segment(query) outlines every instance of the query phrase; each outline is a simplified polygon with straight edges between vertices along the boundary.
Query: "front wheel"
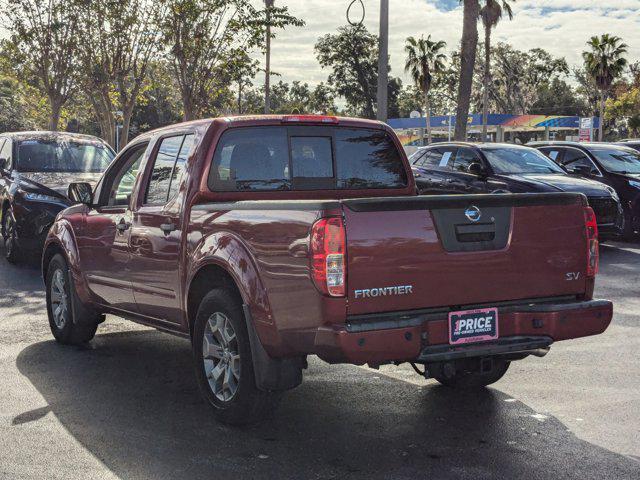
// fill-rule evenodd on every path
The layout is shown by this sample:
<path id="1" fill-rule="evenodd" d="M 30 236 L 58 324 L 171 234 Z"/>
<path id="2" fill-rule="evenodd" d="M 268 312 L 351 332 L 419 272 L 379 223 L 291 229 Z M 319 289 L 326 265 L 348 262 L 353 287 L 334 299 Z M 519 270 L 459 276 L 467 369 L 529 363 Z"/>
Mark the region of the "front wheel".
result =
<path id="1" fill-rule="evenodd" d="M 624 219 L 624 224 L 623 239 L 627 241 L 632 241 L 636 239 L 636 234 L 633 228 L 631 212 L 625 212 Z"/>
<path id="2" fill-rule="evenodd" d="M 491 368 L 486 371 L 486 365 L 482 363 L 488 359 L 465 359 L 467 360 L 458 361 L 453 364 L 446 365 L 441 368 L 433 375 L 436 380 L 447 387 L 465 389 L 481 388 L 494 383 L 501 379 L 506 373 L 510 365 L 509 361 L 493 359 L 491 362 Z"/>
<path id="3" fill-rule="evenodd" d="M 248 333 L 240 303 L 232 292 L 222 289 L 217 289 L 208 293 L 201 302 L 195 321 L 192 341 L 196 376 L 202 392 L 214 409 L 215 416 L 221 422 L 234 425 L 239 425 L 257 422 L 274 410 L 280 397 L 280 393 L 261 391 L 256 386 Z"/>
<path id="4" fill-rule="evenodd" d="M 53 335 L 58 342 L 63 344 L 78 345 L 86 343 L 94 337 L 99 323 L 104 320 L 104 316 L 99 314 L 89 307 L 82 304 L 75 291 L 70 272 L 66 261 L 62 255 L 56 254 L 49 263 L 46 276 L 46 296 L 47 310 L 50 327 Z"/>
<path id="5" fill-rule="evenodd" d="M 5 250 L 5 258 L 11 263 L 18 263 L 21 259 L 21 250 L 18 241 L 16 223 L 15 217 L 12 208 L 8 207 L 3 213 L 2 220 L 2 235 L 4 240 Z"/>

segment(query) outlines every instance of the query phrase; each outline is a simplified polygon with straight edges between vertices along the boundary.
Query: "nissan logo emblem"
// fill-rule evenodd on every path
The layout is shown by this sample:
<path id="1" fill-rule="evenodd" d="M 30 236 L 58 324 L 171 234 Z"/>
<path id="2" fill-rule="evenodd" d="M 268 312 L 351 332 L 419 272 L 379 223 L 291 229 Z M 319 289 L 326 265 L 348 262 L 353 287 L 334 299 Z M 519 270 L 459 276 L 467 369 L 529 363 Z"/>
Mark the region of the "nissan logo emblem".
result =
<path id="1" fill-rule="evenodd" d="M 479 208 L 475 206 L 471 206 L 466 209 L 464 213 L 468 220 L 472 221 L 473 222 L 478 222 L 481 218 L 481 212 Z"/>

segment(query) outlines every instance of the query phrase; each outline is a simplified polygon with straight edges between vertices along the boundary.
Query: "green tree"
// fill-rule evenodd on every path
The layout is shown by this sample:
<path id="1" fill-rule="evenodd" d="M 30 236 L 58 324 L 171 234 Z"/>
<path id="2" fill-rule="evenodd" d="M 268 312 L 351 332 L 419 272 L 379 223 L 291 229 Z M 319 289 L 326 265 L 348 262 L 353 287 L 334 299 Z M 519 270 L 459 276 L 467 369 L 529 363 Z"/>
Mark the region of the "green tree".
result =
<path id="1" fill-rule="evenodd" d="M 586 114 L 589 116 L 596 116 L 599 106 L 599 92 L 594 79 L 591 77 L 584 67 L 574 67 L 572 70 L 572 76 L 577 83 L 576 92 L 579 97 L 583 99 L 588 108 Z"/>
<path id="2" fill-rule="evenodd" d="M 544 82 L 537 88 L 536 95 L 537 98 L 531 107 L 530 113 L 550 115 L 562 115 L 571 116 L 576 115 L 581 116 L 588 115 L 589 108 L 583 98 L 578 94 L 574 88 L 565 81 L 555 76 L 550 82 Z"/>
<path id="3" fill-rule="evenodd" d="M 0 74 L 0 132 L 17 131 L 24 129 L 35 129 L 39 126 L 28 117 L 27 109 L 21 90 L 20 82 L 14 77 Z"/>
<path id="4" fill-rule="evenodd" d="M 446 54 L 441 51 L 446 47 L 446 42 L 442 41 L 432 41 L 430 34 L 426 39 L 422 36 L 419 40 L 413 37 L 408 37 L 406 41 L 405 50 L 407 57 L 405 65 L 405 71 L 409 73 L 416 87 L 422 92 L 426 114 L 427 132 L 428 143 L 432 143 L 431 114 L 431 109 L 429 93 L 433 83 L 434 75 L 438 75 L 445 71 Z"/>
<path id="5" fill-rule="evenodd" d="M 485 35 L 484 42 L 485 61 L 484 66 L 484 76 L 482 110 L 482 137 L 484 141 L 487 137 L 488 104 L 489 90 L 489 85 L 491 81 L 491 37 L 492 31 L 497 25 L 502 18 L 505 12 L 511 21 L 513 17 L 513 12 L 509 1 L 505 0 L 500 1 L 494 0 L 485 0 L 483 7 L 480 10 L 480 17 L 482 21 Z"/>
<path id="6" fill-rule="evenodd" d="M 274 0 L 264 0 L 265 4 L 265 8 L 263 12 L 265 20 L 264 22 L 265 36 L 264 34 L 265 44 L 264 52 L 265 54 L 265 83 L 264 87 L 265 95 L 265 108 L 264 113 L 270 113 L 270 82 L 272 74 L 271 69 L 271 42 L 275 35 L 274 30 L 278 28 L 283 28 L 287 26 L 294 26 L 301 27 L 305 25 L 305 22 L 290 15 L 287 7 L 275 7 Z"/>
<path id="7" fill-rule="evenodd" d="M 479 0 L 460 0 L 463 5 L 463 25 L 461 45 L 460 78 L 458 85 L 455 137 L 456 140 L 461 141 L 466 140 L 467 130 L 467 120 L 469 112 L 473 82 L 474 70 L 476 59 L 478 39 L 478 31 L 477 24 L 480 8 Z"/>
<path id="8" fill-rule="evenodd" d="M 260 29 L 256 25 L 258 12 L 248 0 L 162 0 L 167 4 L 168 11 L 161 26 L 168 52 L 183 104 L 183 119 L 187 121 L 213 112 L 231 81 L 229 74 L 225 67 L 232 51 L 248 49 L 259 42 Z"/>
<path id="9" fill-rule="evenodd" d="M 569 73 L 567 62 L 562 58 L 556 58 L 543 49 L 535 48 L 528 51 L 520 51 L 505 43 L 498 43 L 492 50 L 491 55 L 493 65 L 492 72 L 492 80 L 488 86 L 488 106 L 498 113 L 517 114 L 530 114 L 532 107 L 537 100 L 540 87 L 546 85 L 555 78 Z M 483 89 L 482 74 L 484 70 L 484 61 L 480 60 L 476 66 L 476 81 L 472 90 L 472 97 L 476 106 L 480 107 L 483 102 Z"/>
<path id="10" fill-rule="evenodd" d="M 85 0 L 80 3 L 82 20 L 78 34 L 81 39 L 80 49 L 83 66 L 85 87 L 93 94 L 89 97 L 97 116 L 103 139 L 120 149 L 128 143 L 131 119 L 145 83 L 148 66 L 161 48 L 161 38 L 157 26 L 163 15 L 162 5 L 152 0 Z M 122 128 L 119 145 L 115 143 L 115 111 L 122 112 Z"/>
<path id="11" fill-rule="evenodd" d="M 235 50 L 227 61 L 227 70 L 237 87 L 237 114 L 243 114 L 243 91 L 251 87 L 253 79 L 259 71 L 259 62 L 250 58 L 249 54 L 244 50 Z"/>
<path id="12" fill-rule="evenodd" d="M 75 3 L 67 0 L 6 0 L 6 7 L 3 13 L 8 28 L 11 33 L 11 40 L 20 54 L 21 65 L 26 76 L 47 97 L 50 111 L 48 126 L 49 130 L 57 130 L 62 110 L 75 91 L 77 85 L 78 61 L 77 55 L 78 47 L 78 29 L 79 15 Z"/>
<path id="13" fill-rule="evenodd" d="M 316 86 L 311 95 L 310 111 L 314 113 L 326 115 L 329 114 L 335 114 L 338 110 L 335 103 L 335 93 L 329 86 L 322 82 Z"/>
<path id="14" fill-rule="evenodd" d="M 366 28 L 359 26 L 348 26 L 339 28 L 337 34 L 328 34 L 320 38 L 315 46 L 316 55 L 321 67 L 332 69 L 327 82 L 337 93 L 345 99 L 349 110 L 357 115 L 375 119 L 375 108 L 377 92 L 377 71 L 378 65 L 377 38 L 368 32 Z"/>
<path id="15" fill-rule="evenodd" d="M 623 56 L 627 53 L 627 45 L 623 43 L 619 37 L 607 34 L 603 34 L 601 37 L 595 36 L 591 37 L 587 44 L 591 49 L 582 53 L 585 64 L 585 69 L 595 82 L 600 94 L 599 112 L 600 118 L 600 123 L 598 133 L 598 140 L 602 142 L 603 136 L 605 105 L 608 92 L 614 80 L 622 74 L 627 63 L 627 59 Z"/>
<path id="16" fill-rule="evenodd" d="M 632 136 L 636 137 L 640 136 L 640 62 L 636 62 L 629 65 L 630 78 L 618 81 L 612 90 L 613 95 L 606 101 L 605 119 L 618 125 L 622 123 L 628 131 L 628 136 Z"/>
<path id="17" fill-rule="evenodd" d="M 180 93 L 174 79 L 171 65 L 163 60 L 154 60 L 149 65 L 145 82 L 131 121 L 131 135 L 134 136 L 140 133 L 167 125 L 178 123 L 182 117 L 182 106 L 180 98 Z"/>

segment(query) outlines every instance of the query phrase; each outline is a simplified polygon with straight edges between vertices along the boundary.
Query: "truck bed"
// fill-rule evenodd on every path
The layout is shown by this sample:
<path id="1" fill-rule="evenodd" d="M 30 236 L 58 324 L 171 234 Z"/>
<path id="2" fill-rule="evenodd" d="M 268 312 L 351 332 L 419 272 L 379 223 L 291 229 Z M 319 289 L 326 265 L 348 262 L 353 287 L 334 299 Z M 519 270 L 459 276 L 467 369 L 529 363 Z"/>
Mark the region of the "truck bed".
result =
<path id="1" fill-rule="evenodd" d="M 354 318 L 361 319 L 368 315 L 436 309 L 451 310 L 465 305 L 518 303 L 542 300 L 590 298 L 592 284 L 585 274 L 586 246 L 584 219 L 585 198 L 579 194 L 540 194 L 370 198 L 342 200 L 299 200 L 216 202 L 197 205 L 192 208 L 188 248 L 195 252 L 194 258 L 223 254 L 238 263 L 243 282 L 252 285 L 252 316 L 262 342 L 271 354 L 280 355 L 314 351 L 317 331 L 320 327 L 339 328 Z M 347 248 L 346 297 L 336 298 L 321 295 L 313 284 L 308 254 L 310 231 L 314 222 L 324 216 L 342 216 L 345 222 Z M 480 221 L 472 222 L 463 214 L 472 205 L 481 211 Z"/>

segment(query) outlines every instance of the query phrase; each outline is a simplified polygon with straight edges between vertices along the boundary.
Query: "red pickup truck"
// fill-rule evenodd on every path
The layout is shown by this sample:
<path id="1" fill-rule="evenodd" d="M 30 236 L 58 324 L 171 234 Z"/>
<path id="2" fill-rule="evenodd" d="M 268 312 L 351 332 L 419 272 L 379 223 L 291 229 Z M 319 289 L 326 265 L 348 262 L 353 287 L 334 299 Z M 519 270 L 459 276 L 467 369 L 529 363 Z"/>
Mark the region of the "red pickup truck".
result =
<path id="1" fill-rule="evenodd" d="M 546 354 L 552 342 L 602 333 L 612 320 L 612 303 L 591 298 L 599 259 L 596 218 L 581 194 L 418 196 L 407 159 L 393 131 L 379 122 L 321 116 L 262 116 L 204 120 L 172 126 L 139 136 L 121 152 L 94 188 L 79 182 L 69 186 L 69 197 L 80 203 L 61 212 L 50 231 L 42 257 L 51 332 L 60 343 L 75 344 L 90 341 L 107 312 L 191 339 L 197 380 L 220 420 L 230 423 L 250 423 L 271 410 L 283 391 L 300 385 L 307 355 L 313 354 L 330 363 L 368 364 L 373 367 L 410 361 L 418 372 L 453 387 L 480 387 L 501 379 L 512 361 Z"/>

